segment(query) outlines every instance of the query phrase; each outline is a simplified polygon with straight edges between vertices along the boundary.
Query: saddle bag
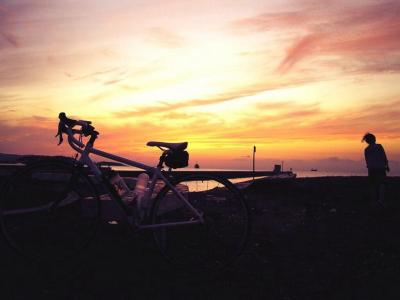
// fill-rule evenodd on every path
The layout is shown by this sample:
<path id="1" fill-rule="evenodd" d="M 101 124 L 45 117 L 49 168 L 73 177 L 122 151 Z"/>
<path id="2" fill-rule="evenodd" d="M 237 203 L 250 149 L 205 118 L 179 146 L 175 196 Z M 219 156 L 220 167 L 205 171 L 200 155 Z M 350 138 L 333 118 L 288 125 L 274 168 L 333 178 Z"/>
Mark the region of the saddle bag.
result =
<path id="1" fill-rule="evenodd" d="M 164 162 L 165 162 L 166 166 L 167 166 L 174 169 L 179 168 L 183 168 L 188 166 L 189 158 L 189 154 L 187 151 L 183 151 L 179 150 L 180 151 L 172 151 L 166 155 Z"/>

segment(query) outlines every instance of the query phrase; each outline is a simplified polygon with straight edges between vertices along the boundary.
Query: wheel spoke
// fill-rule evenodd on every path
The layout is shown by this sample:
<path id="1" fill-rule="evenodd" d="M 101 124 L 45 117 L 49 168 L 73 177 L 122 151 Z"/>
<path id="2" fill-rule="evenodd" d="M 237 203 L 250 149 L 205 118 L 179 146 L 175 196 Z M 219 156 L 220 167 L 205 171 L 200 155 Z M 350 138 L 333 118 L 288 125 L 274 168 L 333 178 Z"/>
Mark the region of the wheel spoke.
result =
<path id="1" fill-rule="evenodd" d="M 163 228 L 154 230 L 154 239 L 163 254 L 170 262 L 179 267 L 198 270 L 200 268 L 208 270 L 219 269 L 230 263 L 241 253 L 247 237 L 248 225 L 248 215 L 247 208 L 239 191 L 231 184 L 223 179 L 202 175 L 197 175 L 181 179 L 175 186 L 177 190 L 181 192 L 187 200 L 204 218 L 204 224 L 189 226 L 179 226 L 171 228 Z M 153 223 L 184 222 L 197 216 L 166 186 L 155 199 L 152 211 Z"/>
<path id="2" fill-rule="evenodd" d="M 27 167 L 16 175 L 9 183 L 4 190 L 1 201 L 1 223 L 3 232 L 10 245 L 20 253 L 27 257 L 37 260 L 62 260 L 77 254 L 79 250 L 85 247 L 95 234 L 100 210 L 98 197 L 94 186 L 86 175 L 75 170 L 70 164 L 57 161 L 41 162 Z"/>

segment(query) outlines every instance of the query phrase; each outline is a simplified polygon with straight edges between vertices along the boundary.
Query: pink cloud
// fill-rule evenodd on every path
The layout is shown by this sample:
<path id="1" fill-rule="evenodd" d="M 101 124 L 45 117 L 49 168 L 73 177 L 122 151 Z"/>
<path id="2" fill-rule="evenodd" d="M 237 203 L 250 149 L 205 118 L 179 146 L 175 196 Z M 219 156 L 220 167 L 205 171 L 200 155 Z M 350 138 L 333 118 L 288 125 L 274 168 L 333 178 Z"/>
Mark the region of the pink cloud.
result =
<path id="1" fill-rule="evenodd" d="M 11 28 L 10 23 L 9 25 L 10 16 L 10 12 L 8 8 L 4 6 L 0 6 L 0 46 L 2 45 L 1 41 L 6 42 L 4 43 L 18 48 L 19 44 L 17 37 L 14 34 L 10 32 Z"/>
<path id="2" fill-rule="evenodd" d="M 238 32 L 245 33 L 251 31 L 262 31 L 271 30 L 283 26 L 283 27 L 298 26 L 309 22 L 309 16 L 301 11 L 288 11 L 290 12 L 274 13 L 266 13 L 253 17 L 238 20 L 233 22 L 232 25 L 232 29 Z"/>
<path id="3" fill-rule="evenodd" d="M 183 37 L 175 33 L 163 28 L 159 27 L 152 27 L 147 30 L 147 39 L 160 45 L 164 47 L 171 48 L 175 48 L 180 47 L 184 45 L 185 41 Z"/>
<path id="4" fill-rule="evenodd" d="M 0 34 L 6 42 L 12 46 L 17 47 L 19 47 L 20 44 L 18 39 L 14 34 L 6 32 L 0 32 Z"/>
<path id="5" fill-rule="evenodd" d="M 279 72 L 285 72 L 289 70 L 299 61 L 312 54 L 313 52 L 318 46 L 321 39 L 318 35 L 312 34 L 314 35 L 310 35 L 303 37 L 297 41 L 293 44 L 291 46 L 287 51 L 285 58 L 283 59 L 278 67 Z"/>
<path id="6" fill-rule="evenodd" d="M 5 42 L 7 46 L 18 47 L 21 45 L 21 38 L 15 33 L 19 23 L 27 21 L 27 17 L 33 9 L 43 4 L 34 3 L 30 3 L 21 1 L 5 1 L 7 2 L 3 5 L 0 4 L 0 46 L 2 45 L 1 41 Z"/>
<path id="7" fill-rule="evenodd" d="M 297 35 L 287 47 L 286 54 L 282 59 L 277 68 L 280 73 L 289 71 L 302 61 L 311 58 L 319 58 L 323 55 L 329 55 L 338 57 L 338 66 L 346 59 L 348 65 L 354 63 L 349 68 L 352 72 L 357 67 L 362 72 L 387 70 L 397 72 L 398 68 L 391 68 L 397 62 L 400 49 L 400 2 L 390 2 L 386 1 L 373 4 L 341 5 L 332 3 L 326 8 L 321 8 L 320 4 L 309 4 L 294 11 L 289 11 L 275 14 L 267 13 L 250 18 L 239 20 L 233 23 L 232 28 L 239 33 L 260 32 L 274 30 L 281 33 L 282 37 Z M 372 60 L 376 62 L 373 68 L 368 68 Z"/>

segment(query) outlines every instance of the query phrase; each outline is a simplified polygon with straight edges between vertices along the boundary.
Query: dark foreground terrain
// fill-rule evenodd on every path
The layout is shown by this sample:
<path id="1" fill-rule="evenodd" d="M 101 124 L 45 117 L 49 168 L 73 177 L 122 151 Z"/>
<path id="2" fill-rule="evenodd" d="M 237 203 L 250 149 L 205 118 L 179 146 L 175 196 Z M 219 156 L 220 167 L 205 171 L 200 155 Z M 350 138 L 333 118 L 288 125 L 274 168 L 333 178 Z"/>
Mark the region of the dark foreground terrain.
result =
<path id="1" fill-rule="evenodd" d="M 170 267 L 159 255 L 152 242 L 150 234 L 135 235 L 123 225 L 103 224 L 97 238 L 81 257 L 67 263 L 52 265 L 37 265 L 24 260 L 9 249 L 2 238 L 0 244 L 1 263 L 0 299 L 280 299 L 284 300 L 295 299 L 400 299 L 400 178 L 389 178 L 387 185 L 387 206 L 384 210 L 369 199 L 367 177 L 326 177 L 256 183 L 245 190 L 248 203 L 251 209 L 252 229 L 245 252 L 235 264 L 219 276 L 206 276 L 195 272 L 191 275 L 173 272 Z"/>

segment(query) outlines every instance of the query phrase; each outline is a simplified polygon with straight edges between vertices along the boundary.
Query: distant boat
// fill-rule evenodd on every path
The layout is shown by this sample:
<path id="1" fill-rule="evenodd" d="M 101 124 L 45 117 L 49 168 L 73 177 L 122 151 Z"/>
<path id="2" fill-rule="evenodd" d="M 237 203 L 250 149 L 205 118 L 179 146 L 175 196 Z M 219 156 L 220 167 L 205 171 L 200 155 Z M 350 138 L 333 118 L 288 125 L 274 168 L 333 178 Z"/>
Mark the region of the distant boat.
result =
<path id="1" fill-rule="evenodd" d="M 200 167 L 198 163 L 197 162 L 194 166 L 195 169 L 199 169 Z"/>
<path id="2" fill-rule="evenodd" d="M 313 168 L 310 170 L 314 172 L 319 171 L 317 169 Z"/>

